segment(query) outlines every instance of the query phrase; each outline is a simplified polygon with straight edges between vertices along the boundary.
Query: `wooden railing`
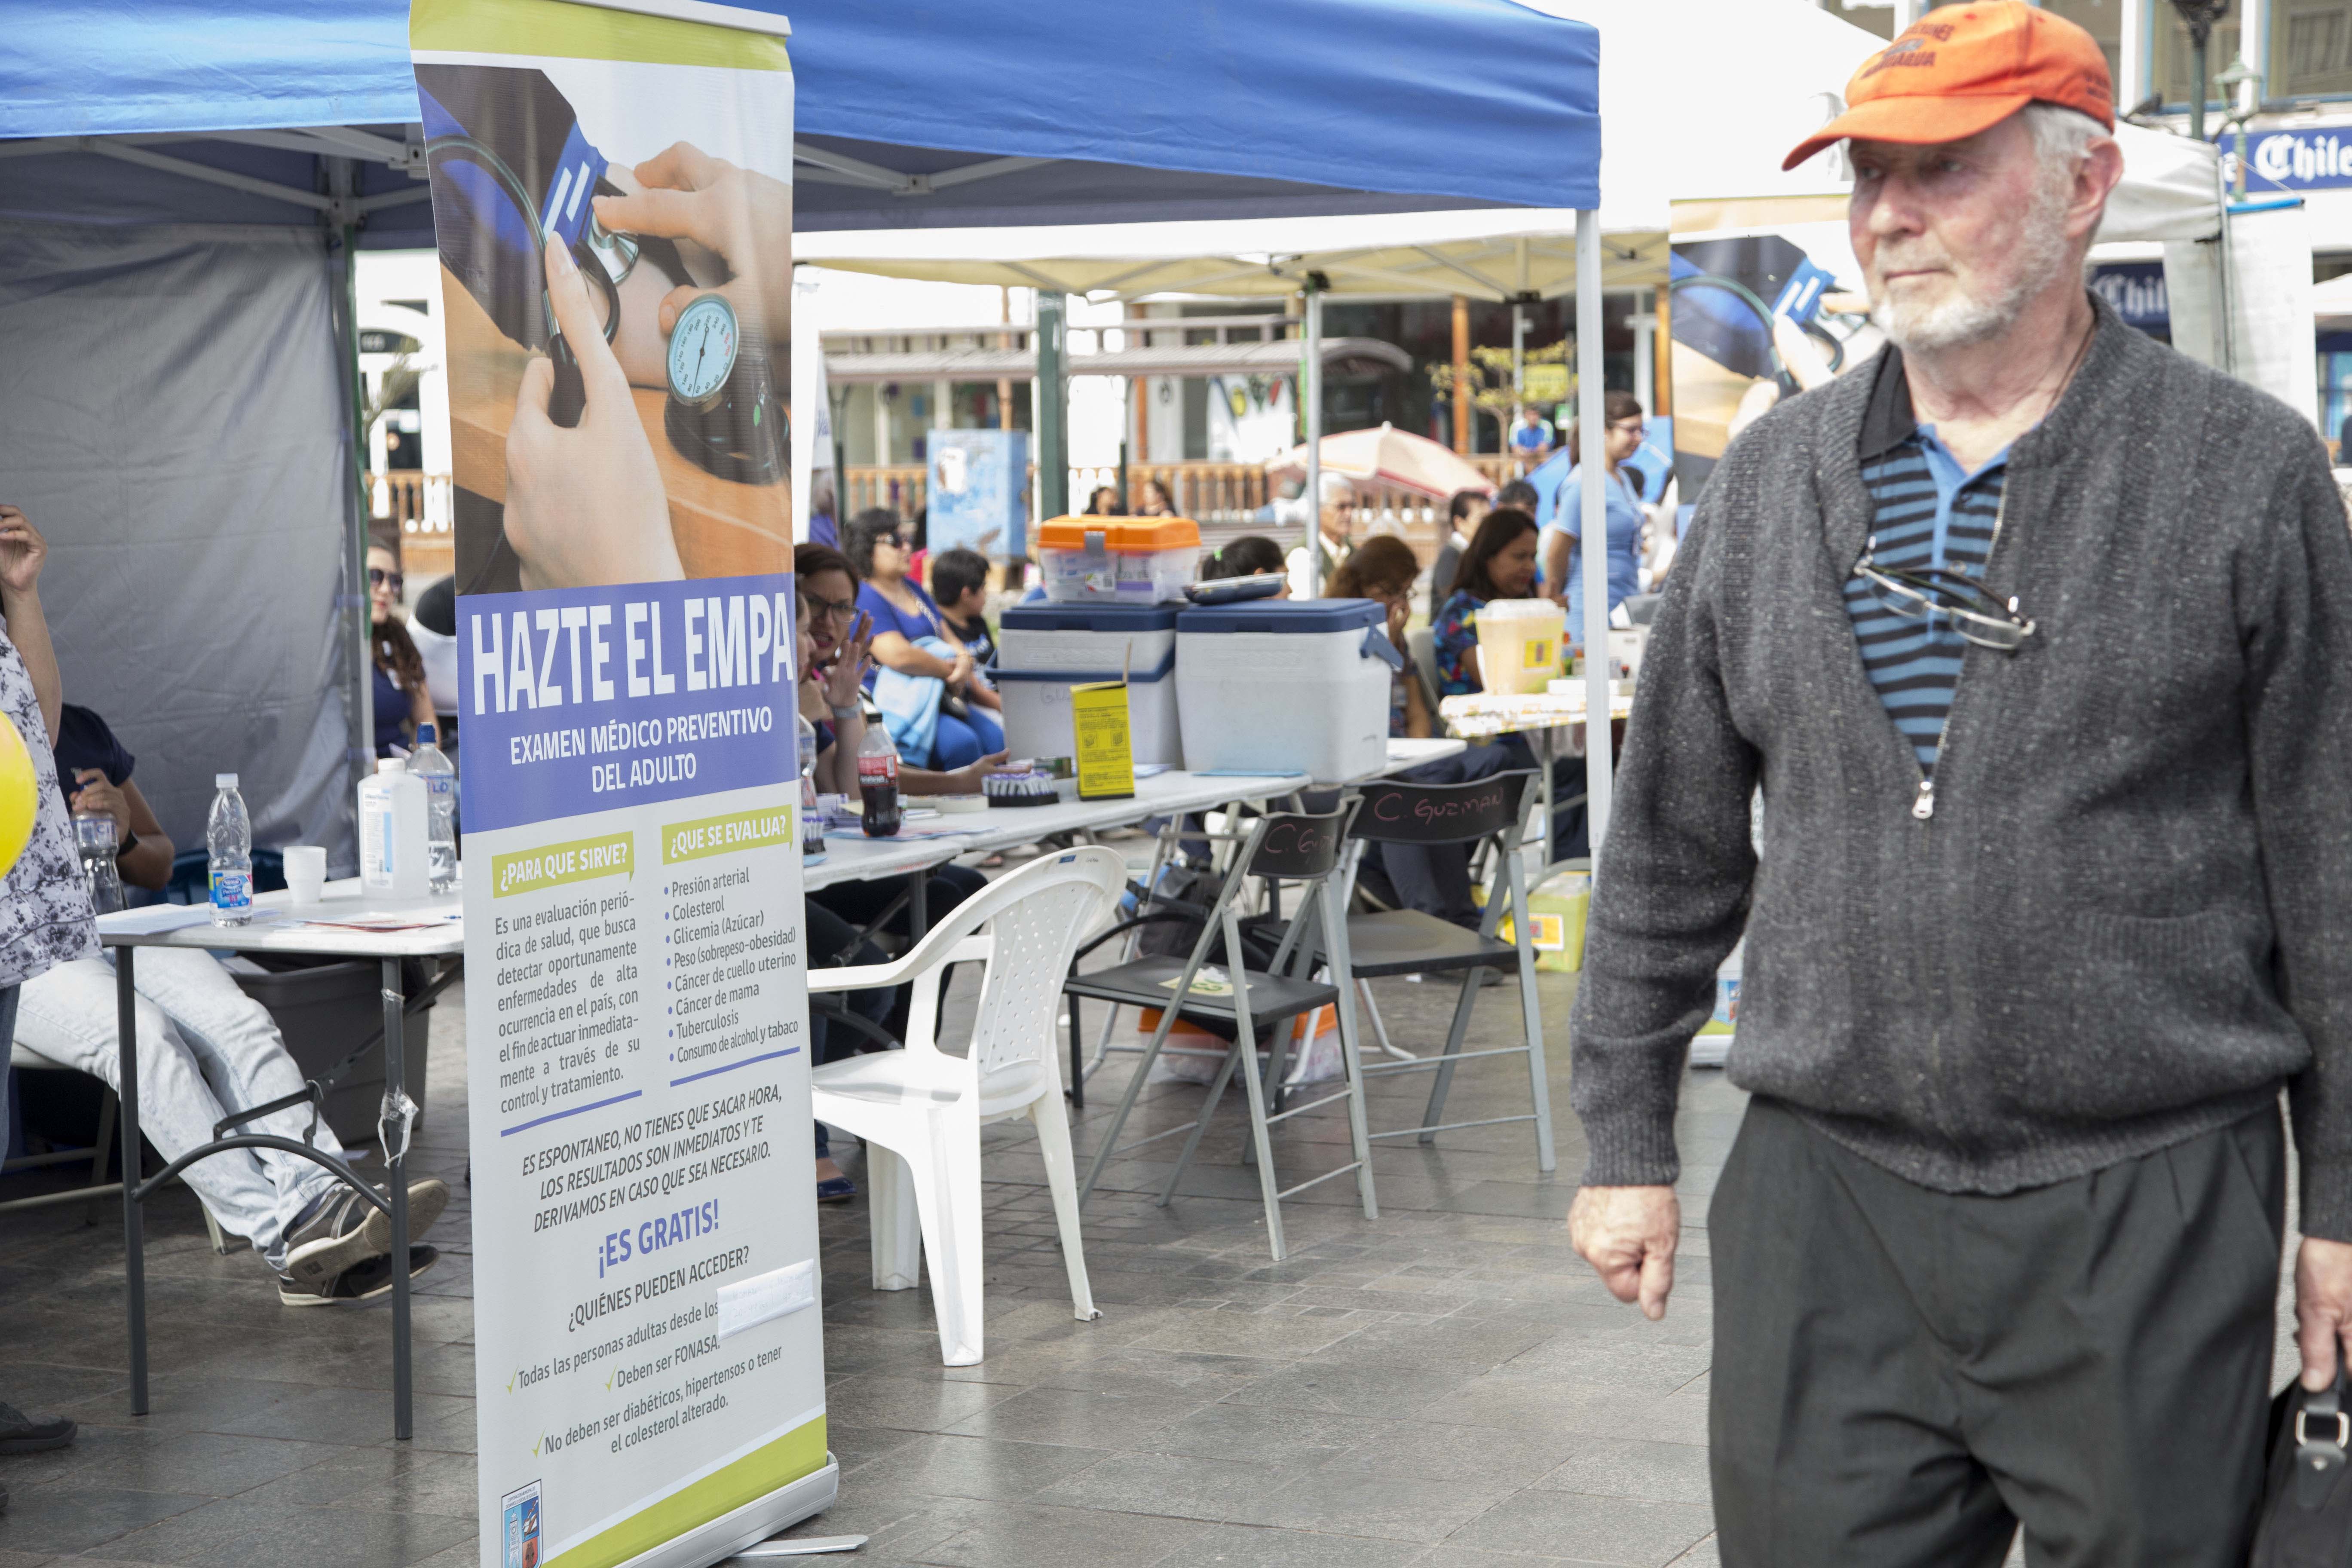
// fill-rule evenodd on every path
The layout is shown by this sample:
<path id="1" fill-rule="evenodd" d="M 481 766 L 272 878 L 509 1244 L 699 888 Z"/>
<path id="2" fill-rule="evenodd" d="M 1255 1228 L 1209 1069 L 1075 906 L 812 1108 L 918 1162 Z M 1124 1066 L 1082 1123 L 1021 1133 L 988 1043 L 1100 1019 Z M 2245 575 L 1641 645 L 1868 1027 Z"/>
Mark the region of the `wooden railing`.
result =
<path id="1" fill-rule="evenodd" d="M 418 590 L 454 571 L 453 516 L 450 476 L 410 470 L 390 470 L 368 474 L 366 483 L 372 517 L 378 524 L 397 523 L 403 572 Z"/>
<path id="2" fill-rule="evenodd" d="M 1263 468 L 1257 465 L 1199 462 L 1129 464 L 1128 477 L 1131 495 L 1139 500 L 1145 482 L 1156 479 L 1169 489 L 1176 511 L 1201 523 L 1204 545 L 1213 550 L 1233 539 L 1254 533 L 1276 537 L 1287 546 L 1303 525 L 1297 521 L 1276 521 L 1267 509 L 1275 497 Z M 1391 531 L 1406 539 L 1425 565 L 1433 561 L 1443 535 L 1444 504 L 1414 492 L 1384 486 L 1360 487 L 1359 534 Z M 850 468 L 839 476 L 842 518 L 850 517 L 869 507 L 886 507 L 909 518 L 926 503 L 927 469 L 919 464 Z M 1095 488 L 1119 483 L 1116 467 L 1073 467 L 1069 492 L 1073 510 L 1082 510 Z M 1483 472 L 1508 458 L 1477 458 Z"/>
<path id="3" fill-rule="evenodd" d="M 1262 467 L 1249 464 L 1192 461 L 1129 465 L 1127 482 L 1138 499 L 1146 481 L 1156 479 L 1168 488 L 1179 513 L 1199 521 L 1210 549 L 1244 534 L 1264 533 L 1288 541 L 1297 523 L 1275 523 L 1265 510 L 1275 497 Z M 450 476 L 393 469 L 367 476 L 372 517 L 379 523 L 397 522 L 404 573 L 420 587 L 454 570 Z M 1397 532 L 1412 543 L 1425 564 L 1433 560 L 1443 533 L 1443 502 L 1385 486 L 1360 489 L 1359 531 Z M 849 467 L 838 476 L 840 515 L 845 519 L 870 507 L 885 507 L 909 517 L 927 504 L 927 468 L 920 464 Z M 1069 492 L 1073 510 L 1082 510 L 1096 487 L 1119 484 L 1116 467 L 1073 467 Z M 1498 486 L 1512 478 L 1513 458 L 1484 454 L 1468 459 Z"/>

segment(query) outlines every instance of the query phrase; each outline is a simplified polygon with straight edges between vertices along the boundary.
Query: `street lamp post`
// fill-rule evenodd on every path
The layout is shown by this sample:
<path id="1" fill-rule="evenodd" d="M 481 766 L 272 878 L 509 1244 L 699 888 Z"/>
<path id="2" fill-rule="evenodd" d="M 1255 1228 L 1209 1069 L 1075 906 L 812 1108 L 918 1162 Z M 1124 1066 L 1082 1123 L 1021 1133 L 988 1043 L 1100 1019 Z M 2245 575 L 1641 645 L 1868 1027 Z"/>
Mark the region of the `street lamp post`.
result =
<path id="1" fill-rule="evenodd" d="M 2190 110 L 2190 135 L 2201 142 L 2206 137 L 2206 96 L 2208 89 L 2208 48 L 2212 27 L 2227 14 L 2230 0 L 2170 0 L 2189 34 L 2192 58 L 2192 79 Z"/>
<path id="2" fill-rule="evenodd" d="M 2214 79 L 2231 102 L 2223 125 L 2234 132 L 2234 155 L 2233 200 L 2242 204 L 2247 193 L 2248 121 L 2260 108 L 2262 96 L 2260 89 L 2263 75 L 2248 68 L 2242 57 Z M 2244 91 L 2249 83 L 2254 84 L 2254 91 Z"/>

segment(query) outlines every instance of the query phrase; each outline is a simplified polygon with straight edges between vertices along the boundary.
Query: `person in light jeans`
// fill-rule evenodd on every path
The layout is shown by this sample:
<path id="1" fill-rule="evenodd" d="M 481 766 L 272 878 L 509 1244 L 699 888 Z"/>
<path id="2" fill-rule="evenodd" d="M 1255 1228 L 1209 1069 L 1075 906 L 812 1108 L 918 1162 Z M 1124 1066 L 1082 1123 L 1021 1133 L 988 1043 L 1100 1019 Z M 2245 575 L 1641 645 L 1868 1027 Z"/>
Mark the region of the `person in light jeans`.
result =
<path id="1" fill-rule="evenodd" d="M 205 951 L 150 947 L 140 952 L 134 963 L 141 1131 L 168 1161 L 212 1139 L 216 1123 L 243 1109 L 300 1091 L 304 1081 L 268 1010 L 243 992 L 221 963 Z M 302 1156 L 267 1148 L 227 1151 L 192 1163 L 183 1174 L 225 1232 L 246 1237 L 275 1274 L 289 1276 L 289 1237 L 342 1187 L 330 1169 Z M 120 1091 L 116 973 L 110 956 L 60 963 L 21 986 L 15 1043 L 44 1063 L 89 1074 Z M 302 1141 L 310 1123 L 311 1109 L 305 1103 L 234 1129 Z M 310 1141 L 322 1152 L 341 1159 L 345 1150 L 322 1121 Z M 333 1299 L 286 1281 L 280 1290 L 289 1305 Z"/>
<path id="2" fill-rule="evenodd" d="M 267 1008 L 247 995 L 210 952 L 154 947 L 134 960 L 141 1131 L 168 1160 L 210 1141 L 218 1122 L 239 1110 L 301 1091 L 304 1081 Z M 389 1225 L 325 1167 L 300 1155 L 270 1149 L 239 1149 L 199 1159 L 183 1173 L 224 1230 L 246 1237 L 279 1279 L 281 1301 L 299 1307 L 364 1299 L 391 1289 Z M 131 777 L 136 761 L 97 711 L 65 704 L 55 744 L 60 793 L 70 787 L 72 812 L 114 818 L 118 838 L 117 870 L 125 885 L 161 889 L 168 881 L 175 850 Z M 96 954 L 61 963 L 23 984 L 15 1039 L 36 1061 L 89 1074 L 120 1091 L 116 973 L 111 956 Z M 446 1204 L 446 1185 L 430 1178 L 411 1184 L 411 1233 L 421 1237 Z M 311 1122 L 307 1103 L 234 1129 L 302 1141 Z M 310 1142 L 322 1152 L 341 1159 L 344 1149 L 322 1122 Z"/>

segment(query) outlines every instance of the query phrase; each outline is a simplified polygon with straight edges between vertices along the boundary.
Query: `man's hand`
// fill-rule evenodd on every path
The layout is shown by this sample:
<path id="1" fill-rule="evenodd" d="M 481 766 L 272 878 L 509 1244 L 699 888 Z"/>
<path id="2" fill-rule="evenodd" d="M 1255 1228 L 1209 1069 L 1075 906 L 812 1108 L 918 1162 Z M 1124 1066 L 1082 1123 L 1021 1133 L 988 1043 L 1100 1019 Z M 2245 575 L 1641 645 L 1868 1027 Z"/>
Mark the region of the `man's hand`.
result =
<path id="1" fill-rule="evenodd" d="M 0 589 L 12 595 L 24 595 L 35 593 L 47 553 L 46 541 L 18 507 L 0 503 Z"/>
<path id="2" fill-rule="evenodd" d="M 682 142 L 635 168 L 634 174 L 644 189 L 633 195 L 596 197 L 593 205 L 604 229 L 691 240 L 718 255 L 735 276 L 717 290 L 730 300 L 749 340 L 779 349 L 788 339 L 792 286 L 792 188 L 769 176 L 749 172 Z M 687 303 L 707 289 L 690 283 L 671 290 L 659 308 L 659 326 L 666 335 Z"/>
<path id="3" fill-rule="evenodd" d="M 1672 1186 L 1581 1187 L 1573 1202 L 1568 1222 L 1572 1246 L 1594 1268 L 1613 1296 L 1625 1302 L 1638 1301 L 1644 1315 L 1654 1321 L 1663 1319 L 1673 1283 L 1673 1260 L 1680 1236 L 1679 1203 Z"/>
<path id="4" fill-rule="evenodd" d="M 506 446 L 505 531 L 520 562 L 523 587 L 539 590 L 683 578 L 658 466 L 634 403 L 626 376 L 603 337 L 594 300 L 562 242 L 551 239 L 543 258 L 548 291 L 562 334 L 579 363 L 586 402 L 576 428 L 559 427 L 547 414 L 555 377 L 551 361 L 535 358 L 525 371 Z"/>
<path id="5" fill-rule="evenodd" d="M 2300 1243 L 2295 1264 L 2296 1312 L 2304 1387 L 2316 1392 L 2331 1385 L 2336 1374 L 2339 1357 L 2352 1340 L 2352 1244 L 2307 1237 Z"/>
<path id="6" fill-rule="evenodd" d="M 69 801 L 69 808 L 76 815 L 110 816 L 117 826 L 118 843 L 127 840 L 131 831 L 128 804 L 121 790 L 110 782 L 101 769 L 82 768 L 74 770 L 74 776 L 79 787 Z"/>

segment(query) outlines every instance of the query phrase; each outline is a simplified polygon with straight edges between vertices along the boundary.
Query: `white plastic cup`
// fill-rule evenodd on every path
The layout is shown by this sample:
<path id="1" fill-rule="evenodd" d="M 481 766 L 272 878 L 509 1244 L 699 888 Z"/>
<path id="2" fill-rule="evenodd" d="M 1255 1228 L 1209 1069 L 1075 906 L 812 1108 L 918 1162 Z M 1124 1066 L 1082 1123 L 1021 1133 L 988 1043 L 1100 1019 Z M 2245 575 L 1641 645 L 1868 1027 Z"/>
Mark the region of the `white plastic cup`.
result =
<path id="1" fill-rule="evenodd" d="M 294 901 L 299 904 L 315 904 L 322 901 L 326 878 L 325 849 L 316 846 L 289 846 L 283 850 L 283 863 L 286 879 Z"/>

